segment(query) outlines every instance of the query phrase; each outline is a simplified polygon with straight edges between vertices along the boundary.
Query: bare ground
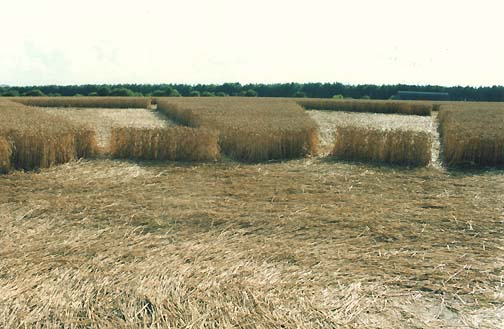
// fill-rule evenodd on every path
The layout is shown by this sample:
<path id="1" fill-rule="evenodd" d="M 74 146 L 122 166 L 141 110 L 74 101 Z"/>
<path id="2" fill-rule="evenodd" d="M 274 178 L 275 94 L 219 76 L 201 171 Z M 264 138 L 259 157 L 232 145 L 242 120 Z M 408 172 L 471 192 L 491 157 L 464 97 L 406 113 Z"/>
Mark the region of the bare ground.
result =
<path id="1" fill-rule="evenodd" d="M 45 112 L 62 117 L 78 125 L 83 126 L 90 127 L 96 131 L 97 135 L 97 142 L 100 149 L 105 153 L 109 150 L 111 129 L 115 127 L 155 128 L 167 127 L 175 124 L 163 115 L 155 111 L 146 109 L 119 109 L 97 108 L 40 108 Z"/>
<path id="2" fill-rule="evenodd" d="M 242 165 L 233 162 L 205 165 L 133 163 L 109 160 L 81 161 L 34 173 L 17 172 L 0 177 L 0 327 L 77 327 L 132 328 L 155 327 L 200 327 L 319 328 L 326 327 L 373 328 L 501 328 L 504 320 L 504 194 L 504 176 L 502 171 L 451 173 L 431 169 L 405 170 L 330 162 L 313 159 L 274 164 Z"/>

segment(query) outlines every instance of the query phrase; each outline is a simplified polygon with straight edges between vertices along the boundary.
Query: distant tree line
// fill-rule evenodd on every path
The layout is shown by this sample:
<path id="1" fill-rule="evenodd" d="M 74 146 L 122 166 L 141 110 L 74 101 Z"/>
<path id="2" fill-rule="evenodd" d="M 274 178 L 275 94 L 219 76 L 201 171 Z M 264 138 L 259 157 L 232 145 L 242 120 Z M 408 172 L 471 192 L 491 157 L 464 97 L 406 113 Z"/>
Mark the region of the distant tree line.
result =
<path id="1" fill-rule="evenodd" d="M 504 86 L 480 87 L 467 87 L 460 86 L 448 87 L 428 85 L 423 86 L 417 85 L 373 85 L 369 84 L 357 85 L 346 85 L 339 83 L 294 83 L 260 84 L 223 83 L 225 84 L 199 84 L 195 85 L 181 84 L 128 84 L 106 85 L 75 85 L 59 86 L 55 85 L 41 86 L 30 86 L 16 87 L 4 86 L 0 87 L 0 95 L 5 96 L 132 96 L 168 96 L 175 97 L 179 96 L 206 97 L 242 96 L 253 97 L 257 96 L 264 97 L 294 97 L 327 98 L 383 99 L 389 99 L 399 91 L 444 92 L 449 93 L 452 100 L 461 101 L 504 101 Z"/>

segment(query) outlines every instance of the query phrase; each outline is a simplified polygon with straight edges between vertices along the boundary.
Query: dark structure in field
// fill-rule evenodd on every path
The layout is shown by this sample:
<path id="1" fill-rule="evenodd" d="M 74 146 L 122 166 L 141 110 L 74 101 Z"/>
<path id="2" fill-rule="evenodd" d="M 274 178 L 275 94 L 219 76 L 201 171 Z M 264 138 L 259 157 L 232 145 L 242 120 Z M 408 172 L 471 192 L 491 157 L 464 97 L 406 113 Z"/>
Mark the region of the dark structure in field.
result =
<path id="1" fill-rule="evenodd" d="M 398 93 L 392 97 L 392 99 L 399 100 L 424 100 L 445 101 L 449 101 L 450 97 L 448 93 L 442 92 L 426 92 L 406 91 L 398 91 Z"/>

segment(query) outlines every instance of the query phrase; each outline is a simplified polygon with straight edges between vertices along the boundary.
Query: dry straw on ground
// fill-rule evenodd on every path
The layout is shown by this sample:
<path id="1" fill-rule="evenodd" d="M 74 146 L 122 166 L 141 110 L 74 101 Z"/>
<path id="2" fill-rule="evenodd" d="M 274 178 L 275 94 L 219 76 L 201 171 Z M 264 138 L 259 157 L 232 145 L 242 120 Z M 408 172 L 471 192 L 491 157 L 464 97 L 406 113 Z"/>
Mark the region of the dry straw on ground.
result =
<path id="1" fill-rule="evenodd" d="M 504 288 L 502 284 L 504 227 L 502 221 L 504 175 L 497 171 L 460 175 L 425 169 L 405 170 L 307 159 L 255 165 L 240 165 L 236 163 L 200 164 L 154 163 L 146 165 L 120 161 L 99 159 L 71 163 L 34 173 L 17 173 L 0 177 L 0 328 L 301 328 L 501 328 L 504 320 Z"/>
<path id="2" fill-rule="evenodd" d="M 496 166 L 500 167 L 504 166 L 504 105 L 497 103 L 463 103 L 459 104 L 453 103 L 454 104 L 442 106 L 439 116 L 444 157 L 445 162 L 450 166 L 468 165 L 473 166 Z"/>
<path id="3" fill-rule="evenodd" d="M 2 119 L 0 123 L 0 136 L 9 141 L 11 146 L 10 168 L 15 168 L 28 170 L 49 167 L 53 165 L 67 162 L 78 157 L 91 156 L 95 154 L 96 146 L 95 135 L 93 131 L 89 129 L 76 127 L 66 120 L 44 113 L 38 109 L 29 107 L 3 99 L 0 103 L 0 114 Z"/>
<path id="4" fill-rule="evenodd" d="M 307 109 L 355 112 L 391 113 L 413 115 L 430 116 L 433 108 L 432 104 L 423 104 L 412 102 L 405 102 L 394 101 L 396 102 L 374 100 L 370 101 L 360 100 L 344 100 L 322 99 L 301 99 L 296 102 Z"/>
<path id="5" fill-rule="evenodd" d="M 96 108 L 149 108 L 151 101 L 151 99 L 147 97 L 19 97 L 11 99 L 22 104 L 30 106 L 45 107 L 73 107 Z"/>
<path id="6" fill-rule="evenodd" d="M 111 153 L 114 158 L 128 158 L 149 160 L 208 161 L 217 160 L 220 156 L 217 133 L 209 130 L 184 127 L 161 128 L 155 129 L 125 127 L 127 128 L 113 128 L 111 134 Z"/>
<path id="7" fill-rule="evenodd" d="M 157 98 L 158 109 L 173 119 L 183 124 L 193 127 L 201 127 L 218 130 L 219 134 L 219 143 L 224 153 L 238 160 L 250 162 L 296 158 L 316 153 L 317 139 L 317 126 L 300 106 L 290 101 L 270 99 L 242 98 L 227 98 L 203 99 L 196 98 L 182 99 Z"/>
<path id="8" fill-rule="evenodd" d="M 331 154 L 340 159 L 361 161 L 380 162 L 390 164 L 414 166 L 425 166 L 429 164 L 431 160 L 432 137 L 429 133 L 401 130 L 387 130 L 359 127 L 348 126 L 337 128 L 334 148 Z"/>

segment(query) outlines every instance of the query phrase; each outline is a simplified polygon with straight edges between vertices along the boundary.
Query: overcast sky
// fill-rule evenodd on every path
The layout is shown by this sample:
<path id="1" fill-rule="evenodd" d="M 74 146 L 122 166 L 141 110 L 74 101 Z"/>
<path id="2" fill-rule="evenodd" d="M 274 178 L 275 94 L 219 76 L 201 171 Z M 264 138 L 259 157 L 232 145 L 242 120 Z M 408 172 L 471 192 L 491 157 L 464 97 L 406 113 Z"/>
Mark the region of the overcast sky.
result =
<path id="1" fill-rule="evenodd" d="M 348 1 L 312 0 L 306 1 L 288 0 L 186 0 L 182 1 L 158 0 L 131 1 L 127 0 L 0 0 L 0 28 L 2 39 L 0 50 L 0 84 L 19 85 L 107 83 L 134 83 L 313 82 L 328 82 L 390 84 L 400 83 L 454 85 L 504 85 L 504 0 L 453 1 L 449 0 L 424 0 L 420 1 L 398 0 L 356 0 Z"/>

